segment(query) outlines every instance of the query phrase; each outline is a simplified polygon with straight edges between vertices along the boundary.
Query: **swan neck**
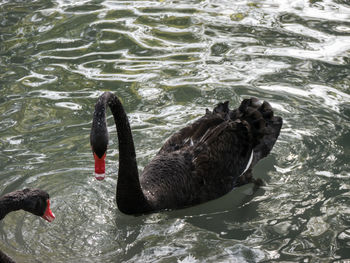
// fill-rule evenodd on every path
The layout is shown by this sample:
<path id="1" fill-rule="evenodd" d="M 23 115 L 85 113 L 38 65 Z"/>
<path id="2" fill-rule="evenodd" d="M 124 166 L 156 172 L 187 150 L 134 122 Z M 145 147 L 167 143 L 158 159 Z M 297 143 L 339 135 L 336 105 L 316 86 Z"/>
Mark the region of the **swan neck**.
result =
<path id="1" fill-rule="evenodd" d="M 117 187 L 117 203 L 119 210 L 127 214 L 144 213 L 148 206 L 147 202 L 143 194 L 140 184 L 138 171 L 134 144 L 131 130 L 128 118 L 120 100 L 112 93 L 105 93 L 106 101 L 112 112 L 115 122 L 117 131 L 119 148 L 119 167 Z"/>
<path id="2" fill-rule="evenodd" d="M 13 261 L 10 257 L 5 254 L 0 250 L 0 262 L 7 263 L 15 263 L 15 261 Z"/>
<path id="3" fill-rule="evenodd" d="M 23 205 L 24 205 L 23 198 L 24 198 L 20 191 L 16 191 L 5 195 L 0 198 L 0 220 L 1 220 L 9 213 L 13 211 L 19 210 L 24 208 Z"/>
<path id="4" fill-rule="evenodd" d="M 18 210 L 23 209 L 23 197 L 18 190 L 17 192 L 13 192 L 0 197 L 0 220 L 1 220 L 10 212 Z M 13 260 L 0 250 L 0 262 L 16 263 Z"/>

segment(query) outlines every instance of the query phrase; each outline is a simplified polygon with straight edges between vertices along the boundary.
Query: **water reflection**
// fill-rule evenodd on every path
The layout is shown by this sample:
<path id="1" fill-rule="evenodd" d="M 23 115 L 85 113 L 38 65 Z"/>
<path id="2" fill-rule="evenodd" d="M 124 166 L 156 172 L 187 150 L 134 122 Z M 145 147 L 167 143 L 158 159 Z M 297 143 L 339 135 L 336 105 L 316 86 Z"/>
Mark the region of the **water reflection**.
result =
<path id="1" fill-rule="evenodd" d="M 6 1 L 0 4 L 1 21 L 0 46 L 0 194 L 26 187 L 41 187 L 50 193 L 56 222 L 49 225 L 32 216 L 20 212 L 8 216 L 0 225 L 1 241 L 0 248 L 19 262 L 51 261 L 56 262 L 150 262 L 159 261 L 184 262 L 333 261 L 348 260 L 350 214 L 349 207 L 349 115 L 350 7 L 346 1 L 278 1 L 268 0 L 260 2 L 238 1 L 102 1 L 55 1 Z M 282 133 L 271 155 L 256 167 L 254 174 L 265 180 L 265 186 L 253 194 L 249 186 L 234 191 L 221 199 L 197 207 L 179 211 L 159 213 L 135 218 L 121 214 L 115 206 L 116 162 L 118 155 L 116 133 L 111 117 L 109 119 L 110 141 L 107 178 L 103 184 L 95 181 L 92 175 L 93 165 L 89 142 L 90 121 L 95 100 L 103 90 L 111 90 L 120 96 L 129 115 L 141 169 L 151 159 L 168 136 L 201 115 L 219 101 L 230 100 L 230 105 L 235 106 L 245 97 L 254 96 L 269 100 L 284 121 Z"/>

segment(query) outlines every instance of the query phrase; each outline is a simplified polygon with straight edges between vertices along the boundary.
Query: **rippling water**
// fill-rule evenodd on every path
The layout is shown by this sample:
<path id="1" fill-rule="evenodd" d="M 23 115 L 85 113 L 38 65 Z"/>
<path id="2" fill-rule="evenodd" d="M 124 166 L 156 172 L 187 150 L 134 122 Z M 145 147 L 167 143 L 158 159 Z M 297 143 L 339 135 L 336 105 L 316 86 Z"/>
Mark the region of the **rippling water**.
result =
<path id="1" fill-rule="evenodd" d="M 181 0 L 117 1 L 59 0 L 17 1 L 1 0 L 0 8 L 0 194 L 27 187 L 43 188 L 50 193 L 56 219 L 51 225 L 36 217 L 22 212 L 11 213 L 0 224 L 0 248 L 19 262 L 322 262 L 348 262 L 350 258 L 350 190 L 349 152 L 350 138 L 350 4 L 347 0 L 243 1 Z M 263 179 L 267 184 L 253 194 L 251 185 L 236 189 L 222 198 L 193 208 L 138 217 L 122 215 L 115 205 L 115 193 L 118 150 L 113 120 L 109 119 L 112 140 L 108 152 L 108 177 L 102 184 L 93 178 L 93 160 L 89 144 L 89 133 L 93 108 L 96 99 L 103 90 L 111 90 L 120 96 L 130 117 L 140 169 L 151 159 L 168 136 L 201 115 L 220 101 L 229 100 L 234 108 L 244 97 L 255 96 L 270 101 L 278 114 L 284 118 L 284 127 L 272 153 L 254 168 L 255 176 Z"/>

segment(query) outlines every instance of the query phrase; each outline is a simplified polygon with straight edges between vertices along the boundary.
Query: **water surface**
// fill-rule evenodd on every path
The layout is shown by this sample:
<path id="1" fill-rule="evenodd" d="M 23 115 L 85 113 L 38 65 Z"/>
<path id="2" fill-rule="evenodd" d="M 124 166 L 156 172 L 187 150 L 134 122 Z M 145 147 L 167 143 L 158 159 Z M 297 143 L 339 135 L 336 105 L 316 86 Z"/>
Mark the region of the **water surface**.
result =
<path id="1" fill-rule="evenodd" d="M 205 0 L 111 1 L 65 0 L 7 1 L 0 1 L 0 195 L 27 187 L 42 188 L 50 193 L 56 220 L 50 224 L 32 215 L 21 212 L 11 213 L 0 224 L 0 248 L 19 262 L 346 262 L 350 260 L 350 174 L 349 170 L 350 116 L 350 4 L 345 0 L 245 1 Z M 280 137 L 271 154 L 254 168 L 254 175 L 265 180 L 265 186 L 254 193 L 251 185 L 236 189 L 222 198 L 193 208 L 138 217 L 126 216 L 119 212 L 115 203 L 115 194 L 118 152 L 116 134 L 112 118 L 108 118 L 111 137 L 108 153 L 107 170 L 108 177 L 102 184 L 93 178 L 93 160 L 89 143 L 89 133 L 94 102 L 104 90 L 114 91 L 123 102 L 131 123 L 140 167 L 144 167 L 171 134 L 191 122 L 220 101 L 229 100 L 231 107 L 236 107 L 242 99 L 253 96 L 269 101 L 284 121 Z"/>

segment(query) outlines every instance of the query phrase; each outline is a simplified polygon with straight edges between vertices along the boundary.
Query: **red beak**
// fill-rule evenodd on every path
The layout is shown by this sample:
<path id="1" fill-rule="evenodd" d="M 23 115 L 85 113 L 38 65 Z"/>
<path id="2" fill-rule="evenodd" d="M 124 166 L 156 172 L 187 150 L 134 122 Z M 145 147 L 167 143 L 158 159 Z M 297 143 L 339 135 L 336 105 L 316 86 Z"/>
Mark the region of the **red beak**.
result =
<path id="1" fill-rule="evenodd" d="M 48 198 L 47 203 L 47 205 L 46 210 L 43 216 L 41 217 L 43 218 L 49 222 L 51 222 L 55 219 L 55 215 L 53 213 L 50 208 L 50 201 Z"/>
<path id="2" fill-rule="evenodd" d="M 100 158 L 94 153 L 93 153 L 95 161 L 95 178 L 98 180 L 103 180 L 105 177 L 105 163 L 106 153 Z"/>

